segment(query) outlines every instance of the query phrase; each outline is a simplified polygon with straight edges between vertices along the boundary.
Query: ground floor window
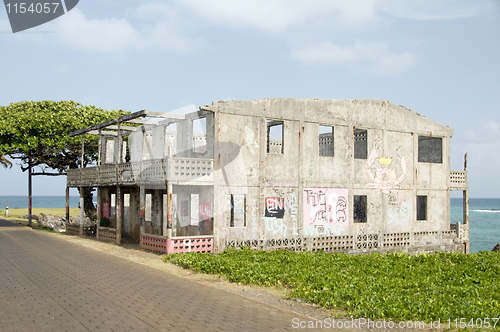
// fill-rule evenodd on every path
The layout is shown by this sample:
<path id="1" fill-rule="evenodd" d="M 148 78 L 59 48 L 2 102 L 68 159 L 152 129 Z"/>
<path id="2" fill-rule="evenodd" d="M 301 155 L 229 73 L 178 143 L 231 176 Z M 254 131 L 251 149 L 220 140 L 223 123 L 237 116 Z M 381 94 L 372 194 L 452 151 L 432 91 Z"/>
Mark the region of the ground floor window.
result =
<path id="1" fill-rule="evenodd" d="M 354 195 L 353 204 L 353 213 L 354 223 L 366 223 L 367 221 L 367 196 L 365 195 Z"/>
<path id="2" fill-rule="evenodd" d="M 417 196 L 417 220 L 427 220 L 427 196 Z"/>

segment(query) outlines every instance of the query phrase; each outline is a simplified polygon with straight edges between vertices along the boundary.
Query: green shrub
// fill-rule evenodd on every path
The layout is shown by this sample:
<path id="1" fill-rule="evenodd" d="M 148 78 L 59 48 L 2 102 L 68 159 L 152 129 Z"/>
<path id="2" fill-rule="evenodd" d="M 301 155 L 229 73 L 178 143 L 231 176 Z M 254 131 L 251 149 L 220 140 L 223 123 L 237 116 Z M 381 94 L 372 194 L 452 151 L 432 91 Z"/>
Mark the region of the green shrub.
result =
<path id="1" fill-rule="evenodd" d="M 493 252 L 481 252 L 468 255 L 457 253 L 442 253 L 411 255 L 403 253 L 352 255 L 340 253 L 333 254 L 283 251 L 253 251 L 249 249 L 236 250 L 232 249 L 217 255 L 194 253 L 169 255 L 165 260 L 200 272 L 223 275 L 230 281 L 247 284 L 284 287 L 291 290 L 291 296 L 325 307 L 344 310 L 346 315 L 358 317 L 395 319 L 400 320 L 443 320 L 459 318 L 498 318 L 500 314 L 500 254 Z"/>
<path id="2" fill-rule="evenodd" d="M 109 227 L 110 225 L 110 221 L 109 219 L 105 217 L 101 217 L 100 222 L 100 226 L 103 227 Z"/>

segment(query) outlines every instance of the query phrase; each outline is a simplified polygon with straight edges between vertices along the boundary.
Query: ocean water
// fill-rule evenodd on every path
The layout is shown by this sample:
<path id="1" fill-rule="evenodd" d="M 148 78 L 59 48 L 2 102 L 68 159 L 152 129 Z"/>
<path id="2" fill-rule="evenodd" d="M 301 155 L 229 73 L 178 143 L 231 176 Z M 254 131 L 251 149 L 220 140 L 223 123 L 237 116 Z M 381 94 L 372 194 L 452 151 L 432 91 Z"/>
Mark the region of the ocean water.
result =
<path id="1" fill-rule="evenodd" d="M 500 242 L 500 199 L 487 199 L 469 198 L 469 220 L 470 252 L 487 251 L 492 250 L 495 245 Z M 33 208 L 65 208 L 65 196 L 33 196 Z M 9 209 L 20 208 L 25 208 L 29 205 L 27 196 L 0 196 L 0 209 L 4 209 L 6 200 L 7 200 Z M 462 222 L 463 218 L 462 213 L 462 198 L 451 198 L 451 208 L 450 223 Z M 79 196 L 70 196 L 70 207 L 74 208 L 78 207 L 79 200 Z"/>
<path id="2" fill-rule="evenodd" d="M 487 199 L 469 198 L 469 226 L 470 252 L 487 251 L 491 251 L 496 244 L 500 242 L 500 199 Z M 462 205 L 462 198 L 451 198 L 451 210 L 450 217 L 451 223 L 462 222 L 463 218 Z"/>
<path id="3" fill-rule="evenodd" d="M 32 208 L 65 208 L 66 204 L 65 196 L 32 196 Z M 0 196 L 0 209 L 5 209 L 6 200 L 7 201 L 9 209 L 22 208 L 28 208 L 28 196 Z M 78 207 L 79 201 L 79 196 L 70 196 L 70 207 L 74 208 Z"/>

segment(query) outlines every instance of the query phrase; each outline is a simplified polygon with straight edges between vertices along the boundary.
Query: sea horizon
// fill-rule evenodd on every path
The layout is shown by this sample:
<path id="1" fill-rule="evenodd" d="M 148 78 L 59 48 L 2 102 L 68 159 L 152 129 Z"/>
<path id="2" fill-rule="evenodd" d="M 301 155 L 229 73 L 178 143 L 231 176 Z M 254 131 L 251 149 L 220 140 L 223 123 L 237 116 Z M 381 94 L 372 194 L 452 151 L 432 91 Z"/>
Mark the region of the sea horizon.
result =
<path id="1" fill-rule="evenodd" d="M 487 251 L 491 251 L 496 244 L 500 242 L 500 198 L 469 198 L 469 222 L 470 252 Z M 64 209 L 66 205 L 65 196 L 57 195 L 38 196 L 33 195 L 32 206 L 34 208 Z M 0 196 L 0 209 L 4 209 L 7 200 L 9 209 L 23 208 L 27 208 L 28 204 L 28 196 L 18 195 L 11 195 L 9 196 Z M 450 223 L 463 222 L 463 217 L 463 198 L 450 198 Z M 77 208 L 79 204 L 79 196 L 70 196 L 70 208 Z M 96 199 L 94 194 L 94 204 Z"/>

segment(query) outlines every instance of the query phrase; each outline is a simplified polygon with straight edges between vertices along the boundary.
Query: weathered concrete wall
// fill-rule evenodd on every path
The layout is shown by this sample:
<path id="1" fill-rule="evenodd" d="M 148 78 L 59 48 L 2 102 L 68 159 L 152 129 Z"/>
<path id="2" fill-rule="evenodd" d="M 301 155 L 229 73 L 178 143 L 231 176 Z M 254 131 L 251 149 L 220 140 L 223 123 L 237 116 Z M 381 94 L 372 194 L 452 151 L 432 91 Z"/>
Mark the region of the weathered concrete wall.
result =
<path id="1" fill-rule="evenodd" d="M 217 171 L 215 178 L 215 247 L 220 250 L 232 243 L 254 243 L 258 247 L 265 243 L 301 239 L 309 247 L 308 238 L 325 236 L 338 238 L 349 236 L 366 247 L 389 248 L 421 245 L 420 237 L 427 236 L 426 245 L 442 245 L 438 232 L 449 232 L 449 143 L 453 130 L 403 107 L 383 100 L 300 100 L 287 98 L 250 101 L 230 101 L 216 102 L 204 108 L 215 113 L 215 129 L 217 142 L 235 142 L 241 151 L 215 151 L 225 172 Z M 443 163 L 424 163 L 418 161 L 418 135 L 442 138 Z M 267 120 L 283 121 L 283 154 L 276 151 L 267 152 L 267 130 Z M 319 155 L 319 125 L 334 127 L 334 156 L 323 157 Z M 367 159 L 355 159 L 354 154 L 354 129 L 366 130 Z M 245 199 L 246 224 L 231 224 L 230 215 L 236 207 L 231 207 L 227 200 L 241 199 Z M 366 196 L 366 222 L 360 223 L 355 222 L 354 196 Z M 427 220 L 417 220 L 416 195 L 427 196 Z M 414 232 L 421 234 L 414 239 Z"/>

